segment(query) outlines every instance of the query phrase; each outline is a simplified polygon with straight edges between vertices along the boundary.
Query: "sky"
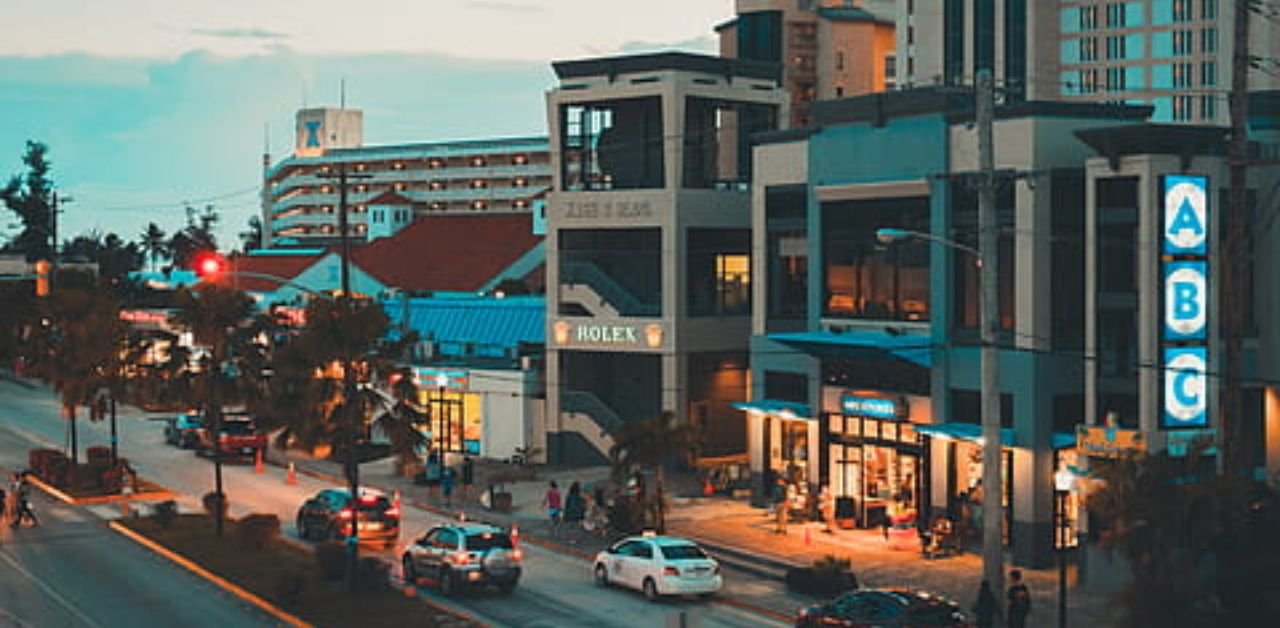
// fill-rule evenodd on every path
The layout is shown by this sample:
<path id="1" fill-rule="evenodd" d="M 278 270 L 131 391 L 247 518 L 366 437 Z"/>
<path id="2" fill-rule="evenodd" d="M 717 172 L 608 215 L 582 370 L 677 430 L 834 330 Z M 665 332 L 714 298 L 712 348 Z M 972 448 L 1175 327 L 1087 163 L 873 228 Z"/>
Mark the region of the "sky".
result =
<path id="1" fill-rule="evenodd" d="M 0 0 L 0 178 L 23 173 L 21 158 L 28 139 L 47 143 L 55 185 L 65 199 L 59 230 L 63 240 L 93 230 L 135 241 L 150 221 L 171 232 L 185 224 L 184 207 L 213 205 L 223 219 L 217 233 L 223 249 L 236 248 L 250 216 L 258 213 L 262 155 L 268 148 L 273 162 L 286 157 L 293 144 L 293 114 L 303 106 L 338 105 L 344 81 L 347 106 L 363 109 L 365 145 L 545 135 L 544 93 L 555 85 L 550 61 L 672 49 L 715 54 L 714 26 L 733 15 L 733 0 L 272 0 Z M 0 239 L 16 235 L 16 216 L 0 206 Z"/>

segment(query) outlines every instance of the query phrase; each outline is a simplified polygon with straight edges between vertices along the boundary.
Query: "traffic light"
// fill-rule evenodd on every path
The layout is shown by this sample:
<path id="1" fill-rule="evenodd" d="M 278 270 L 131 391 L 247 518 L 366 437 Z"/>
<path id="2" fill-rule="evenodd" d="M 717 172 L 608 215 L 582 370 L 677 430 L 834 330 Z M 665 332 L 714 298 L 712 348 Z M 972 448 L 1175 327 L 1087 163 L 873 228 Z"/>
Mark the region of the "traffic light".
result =
<path id="1" fill-rule="evenodd" d="M 35 277 L 35 295 L 38 297 L 44 297 L 48 295 L 49 291 L 49 276 L 51 267 L 51 263 L 47 260 L 38 260 L 34 263 Z"/>
<path id="2" fill-rule="evenodd" d="M 194 257 L 193 262 L 193 269 L 199 277 L 205 280 L 212 281 L 218 279 L 219 276 L 227 270 L 227 260 L 222 256 L 214 252 L 201 252 Z"/>

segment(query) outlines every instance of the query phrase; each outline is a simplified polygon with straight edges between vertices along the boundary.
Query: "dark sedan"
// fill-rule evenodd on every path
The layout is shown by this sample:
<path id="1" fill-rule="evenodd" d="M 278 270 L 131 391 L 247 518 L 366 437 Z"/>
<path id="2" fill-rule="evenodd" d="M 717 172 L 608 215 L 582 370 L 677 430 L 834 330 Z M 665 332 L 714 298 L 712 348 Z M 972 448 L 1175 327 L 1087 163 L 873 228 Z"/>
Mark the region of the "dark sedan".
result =
<path id="1" fill-rule="evenodd" d="M 199 432 L 203 427 L 200 414 L 194 413 L 184 413 L 167 419 L 164 431 L 165 439 L 167 443 L 186 449 L 195 447 L 199 440 Z"/>
<path id="2" fill-rule="evenodd" d="M 325 489 L 306 501 L 297 512 L 296 526 L 299 537 L 310 540 L 344 540 L 350 535 L 352 519 L 356 519 L 358 541 L 380 541 L 387 547 L 394 546 L 398 539 L 400 524 L 400 511 L 383 493 L 370 489 L 361 490 L 359 498 L 352 505 L 349 491 L 345 489 Z"/>
<path id="3" fill-rule="evenodd" d="M 875 589 L 867 588 L 846 593 L 826 604 L 802 608 L 795 621 L 796 627 L 840 626 L 851 628 L 927 627 L 972 628 L 975 624 L 954 602 L 925 592 L 906 589 Z"/>

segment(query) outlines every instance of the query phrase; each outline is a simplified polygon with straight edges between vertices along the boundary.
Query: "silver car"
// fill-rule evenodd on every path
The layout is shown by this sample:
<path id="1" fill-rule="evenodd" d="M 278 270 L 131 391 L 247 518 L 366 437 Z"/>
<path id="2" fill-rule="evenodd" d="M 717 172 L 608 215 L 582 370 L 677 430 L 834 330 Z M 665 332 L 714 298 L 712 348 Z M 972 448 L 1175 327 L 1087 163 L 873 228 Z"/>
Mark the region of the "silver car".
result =
<path id="1" fill-rule="evenodd" d="M 522 554 L 506 531 L 489 525 L 464 523 L 436 526 L 408 547 L 402 557 L 405 582 L 416 583 L 421 576 L 434 582 L 442 594 L 451 596 L 468 587 L 490 585 L 495 586 L 504 594 L 514 590 L 522 573 Z"/>

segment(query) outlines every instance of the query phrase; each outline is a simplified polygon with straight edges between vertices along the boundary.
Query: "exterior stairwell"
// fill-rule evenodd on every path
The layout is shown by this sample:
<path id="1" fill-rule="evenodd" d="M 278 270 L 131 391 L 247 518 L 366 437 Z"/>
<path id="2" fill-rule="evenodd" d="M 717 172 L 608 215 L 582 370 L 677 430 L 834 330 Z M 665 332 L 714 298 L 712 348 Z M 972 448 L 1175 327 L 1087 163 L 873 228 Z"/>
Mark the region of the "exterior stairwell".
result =
<path id="1" fill-rule="evenodd" d="M 593 263 L 582 261 L 570 261 L 561 264 L 561 300 L 566 301 L 574 300 L 593 313 L 602 312 L 596 316 L 607 316 L 616 318 L 621 316 L 638 317 L 652 317 L 660 315 L 660 304 L 645 303 L 612 277 Z"/>
<path id="2" fill-rule="evenodd" d="M 561 397 L 561 424 L 565 430 L 576 432 L 598 449 L 603 456 L 608 457 L 610 449 L 614 443 L 612 431 L 623 424 L 623 420 L 618 416 L 616 412 L 594 394 L 586 391 L 565 391 Z"/>

